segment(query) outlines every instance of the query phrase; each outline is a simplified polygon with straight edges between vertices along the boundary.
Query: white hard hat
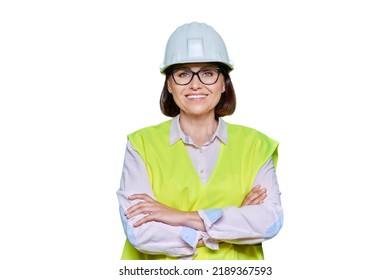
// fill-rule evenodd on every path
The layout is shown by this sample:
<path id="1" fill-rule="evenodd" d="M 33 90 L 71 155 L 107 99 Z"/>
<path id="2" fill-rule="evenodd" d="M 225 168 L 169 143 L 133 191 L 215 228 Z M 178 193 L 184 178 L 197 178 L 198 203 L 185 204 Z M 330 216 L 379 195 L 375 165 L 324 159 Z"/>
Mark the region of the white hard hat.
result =
<path id="1" fill-rule="evenodd" d="M 185 63 L 212 62 L 219 62 L 225 64 L 230 72 L 234 67 L 232 61 L 230 61 L 226 47 L 222 37 L 210 26 L 204 23 L 193 22 L 191 23 L 185 24 L 177 28 L 172 34 L 168 40 L 166 47 L 164 61 L 160 68 L 160 72 L 163 73 L 170 65 Z"/>

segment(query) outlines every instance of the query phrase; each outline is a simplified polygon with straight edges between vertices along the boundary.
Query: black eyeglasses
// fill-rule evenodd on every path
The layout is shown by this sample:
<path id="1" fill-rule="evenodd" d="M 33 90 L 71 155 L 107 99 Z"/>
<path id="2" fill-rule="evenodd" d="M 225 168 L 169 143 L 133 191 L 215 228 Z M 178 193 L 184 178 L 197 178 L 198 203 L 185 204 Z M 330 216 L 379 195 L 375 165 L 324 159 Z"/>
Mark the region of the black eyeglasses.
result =
<path id="1" fill-rule="evenodd" d="M 195 72 L 190 69 L 191 68 L 183 67 L 184 68 L 179 68 L 173 69 L 172 74 L 173 79 L 177 85 L 186 85 L 190 83 L 195 75 L 196 75 L 201 82 L 206 85 L 211 85 L 216 83 L 219 77 L 220 73 L 220 69 L 215 67 L 204 67 L 199 70 L 200 71 Z"/>

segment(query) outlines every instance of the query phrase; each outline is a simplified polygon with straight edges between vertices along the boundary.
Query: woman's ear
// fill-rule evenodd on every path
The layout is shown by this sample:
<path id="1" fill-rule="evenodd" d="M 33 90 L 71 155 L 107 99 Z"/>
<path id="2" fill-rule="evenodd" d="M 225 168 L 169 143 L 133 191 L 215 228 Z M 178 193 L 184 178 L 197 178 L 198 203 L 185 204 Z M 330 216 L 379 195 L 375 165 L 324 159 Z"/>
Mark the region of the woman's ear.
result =
<path id="1" fill-rule="evenodd" d="M 167 88 L 170 94 L 171 93 L 172 95 L 172 90 L 170 82 L 170 80 L 167 80 Z"/>

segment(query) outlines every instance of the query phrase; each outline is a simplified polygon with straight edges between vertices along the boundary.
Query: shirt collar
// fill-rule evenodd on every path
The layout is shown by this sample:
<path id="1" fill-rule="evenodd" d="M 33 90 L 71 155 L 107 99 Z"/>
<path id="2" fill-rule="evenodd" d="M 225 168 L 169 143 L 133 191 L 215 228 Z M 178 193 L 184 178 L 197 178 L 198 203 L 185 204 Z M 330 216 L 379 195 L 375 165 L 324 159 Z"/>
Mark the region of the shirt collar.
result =
<path id="1" fill-rule="evenodd" d="M 185 135 L 185 134 L 181 128 L 179 123 L 180 115 L 178 115 L 173 118 L 171 122 L 170 133 L 170 145 L 172 145 L 179 141 L 181 139 L 182 139 L 184 143 L 190 144 L 194 144 L 193 143 L 189 136 Z M 218 126 L 215 132 L 210 139 L 208 143 L 211 143 L 216 137 L 226 145 L 228 141 L 227 126 L 225 121 L 221 118 L 219 118 L 218 121 Z"/>

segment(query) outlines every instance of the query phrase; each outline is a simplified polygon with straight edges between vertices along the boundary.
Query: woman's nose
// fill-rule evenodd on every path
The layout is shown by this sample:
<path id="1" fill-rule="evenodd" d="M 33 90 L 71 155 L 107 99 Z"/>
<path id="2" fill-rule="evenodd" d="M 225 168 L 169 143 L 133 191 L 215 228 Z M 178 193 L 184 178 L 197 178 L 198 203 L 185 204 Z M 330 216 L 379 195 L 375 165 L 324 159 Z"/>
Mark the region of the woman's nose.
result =
<path id="1" fill-rule="evenodd" d="M 193 78 L 191 82 L 190 83 L 190 88 L 194 89 L 198 89 L 202 87 L 203 84 L 202 83 L 199 78 L 198 73 L 195 73 L 193 76 Z"/>

